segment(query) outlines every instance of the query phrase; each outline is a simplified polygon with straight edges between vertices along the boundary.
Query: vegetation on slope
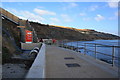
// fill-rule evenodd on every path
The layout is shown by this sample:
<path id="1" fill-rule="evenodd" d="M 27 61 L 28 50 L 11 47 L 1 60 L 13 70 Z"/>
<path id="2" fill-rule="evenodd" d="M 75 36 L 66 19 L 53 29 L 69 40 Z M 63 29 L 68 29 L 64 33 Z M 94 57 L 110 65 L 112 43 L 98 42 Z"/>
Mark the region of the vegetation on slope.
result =
<path id="1" fill-rule="evenodd" d="M 117 36 L 110 34 L 106 33 L 98 32 L 94 30 L 84 29 L 78 29 L 66 27 L 62 27 L 58 26 L 60 27 L 56 26 L 58 27 L 52 25 L 51 27 L 51 25 L 47 25 L 39 23 L 34 22 L 30 22 L 31 25 L 35 30 L 38 36 L 38 38 L 42 38 L 49 39 L 54 38 L 60 40 L 65 40 L 63 39 L 72 40 L 88 40 L 103 39 L 118 39 L 118 36 Z M 16 53 L 19 54 L 19 52 L 17 48 L 20 47 L 20 32 L 18 28 L 17 27 L 18 25 L 12 22 L 5 18 L 2 21 L 2 41 L 3 45 L 2 43 L 3 57 L 3 64 L 6 61 L 8 61 L 12 55 L 12 54 Z"/>
<path id="2" fill-rule="evenodd" d="M 4 64 L 5 62 L 10 60 L 12 55 L 13 54 L 17 53 L 18 55 L 20 53 L 17 48 L 19 46 L 20 48 L 20 39 L 19 30 L 17 29 L 17 25 L 14 23 L 4 18 L 2 21 L 2 54 L 3 52 L 2 57 L 3 58 L 2 61 Z"/>
<path id="3" fill-rule="evenodd" d="M 72 28 L 61 26 L 47 25 L 39 23 L 34 22 L 30 22 L 32 27 L 34 27 L 34 28 L 37 33 L 39 38 L 54 38 L 60 40 L 64 39 L 73 40 L 88 40 L 103 39 L 107 39 L 105 40 L 110 39 L 118 39 L 118 36 L 117 36 L 110 34 L 106 33 L 98 32 L 94 30 L 86 29 L 78 29 Z"/>

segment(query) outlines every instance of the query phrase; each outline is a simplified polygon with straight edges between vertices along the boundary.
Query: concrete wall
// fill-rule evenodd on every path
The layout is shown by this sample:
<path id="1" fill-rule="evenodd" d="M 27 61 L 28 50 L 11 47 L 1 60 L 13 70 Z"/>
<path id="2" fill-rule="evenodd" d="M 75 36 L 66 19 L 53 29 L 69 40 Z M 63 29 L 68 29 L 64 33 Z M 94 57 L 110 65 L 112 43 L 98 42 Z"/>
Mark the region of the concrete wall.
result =
<path id="1" fill-rule="evenodd" d="M 46 47 L 44 43 L 43 44 L 37 56 L 30 69 L 28 72 L 28 73 L 26 77 L 27 78 L 37 78 L 35 79 L 40 78 L 45 78 L 45 49 Z"/>
<path id="2" fill-rule="evenodd" d="M 35 47 L 40 47 L 42 43 L 21 43 L 21 49 L 27 50 L 31 50 Z"/>

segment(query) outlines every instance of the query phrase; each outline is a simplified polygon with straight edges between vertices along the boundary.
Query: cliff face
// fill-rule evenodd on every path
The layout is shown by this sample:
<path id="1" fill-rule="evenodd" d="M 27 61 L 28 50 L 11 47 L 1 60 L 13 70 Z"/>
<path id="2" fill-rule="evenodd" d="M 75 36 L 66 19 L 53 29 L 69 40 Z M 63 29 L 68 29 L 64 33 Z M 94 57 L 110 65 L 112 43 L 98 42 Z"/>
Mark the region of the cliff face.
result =
<path id="1" fill-rule="evenodd" d="M 2 18 L 2 45 L 3 53 L 7 53 L 7 52 L 11 53 L 12 55 L 12 53 L 16 53 L 17 49 L 16 48 L 18 45 L 20 48 L 20 33 L 18 28 L 17 27 L 18 25 L 4 18 L 3 20 Z M 6 52 L 3 51 L 8 51 Z"/>
<path id="2" fill-rule="evenodd" d="M 103 39 L 118 39 L 118 37 L 114 35 L 105 33 L 98 32 L 94 30 L 84 29 L 80 30 L 82 29 L 69 28 L 59 27 L 47 25 L 42 24 L 33 22 L 30 22 L 31 25 L 35 30 L 38 36 L 38 38 L 51 38 L 49 39 L 54 38 L 60 40 L 66 39 L 71 40 L 88 40 Z M 11 55 L 16 53 L 19 54 L 20 52 L 19 48 L 20 46 L 20 32 L 18 28 L 17 27 L 18 25 L 12 22 L 5 18 L 6 19 L 2 19 L 2 48 L 3 52 L 2 50 L 3 56 L 2 54 L 3 58 L 3 61 L 6 61 L 6 59 L 10 59 Z"/>
<path id="3" fill-rule="evenodd" d="M 69 28 L 63 27 L 58 27 L 49 25 L 39 24 L 41 23 L 30 22 L 31 25 L 35 30 L 38 36 L 38 38 L 50 38 L 48 39 L 54 38 L 60 40 L 66 39 L 71 40 L 88 40 L 103 39 L 118 39 L 118 36 L 113 35 L 111 34 L 99 32 L 95 31 L 96 30 L 82 29 Z M 2 22 L 2 38 L 3 46 L 2 44 L 3 49 L 7 49 L 11 52 L 9 53 L 13 53 L 17 51 L 16 46 L 19 46 L 20 48 L 20 32 L 18 28 L 17 27 L 18 25 L 6 19 L 3 19 Z"/>
<path id="4" fill-rule="evenodd" d="M 34 27 L 35 30 L 38 36 L 38 38 L 54 38 L 60 40 L 64 39 L 73 40 L 88 40 L 103 39 L 107 39 L 105 40 L 110 39 L 118 39 L 118 36 L 117 36 L 110 34 L 106 33 L 98 32 L 94 30 L 86 29 L 78 29 L 66 27 L 61 26 L 63 27 L 58 26 L 48 25 L 32 22 L 30 22 L 31 26 Z"/>
<path id="5" fill-rule="evenodd" d="M 38 38 L 43 38 L 47 39 L 46 38 L 50 39 L 54 38 L 60 40 L 68 39 L 69 40 L 87 40 L 104 39 L 118 39 L 118 38 L 120 39 L 119 37 L 111 34 L 106 33 L 98 32 L 94 30 L 86 29 L 78 29 L 67 27 L 61 26 L 47 25 L 39 23 L 34 22 L 30 22 L 31 26 L 32 27 L 33 27 L 38 36 Z M 8 19 L 12 19 L 11 18 L 9 15 L 8 18 L 2 17 L 0 15 L 0 17 L 2 24 L 2 33 L 0 33 L 0 40 L 2 36 L 2 52 L 3 62 L 4 62 L 10 59 L 12 55 L 13 54 L 17 53 L 17 54 L 21 53 L 20 46 L 20 40 L 21 42 L 20 35 L 20 30 L 16 27 L 19 26 L 19 25 L 14 22 L 11 22 L 15 20 L 14 19 L 19 21 L 18 17 L 14 17 L 12 21 Z M 23 23 L 25 22 L 23 19 Z"/>

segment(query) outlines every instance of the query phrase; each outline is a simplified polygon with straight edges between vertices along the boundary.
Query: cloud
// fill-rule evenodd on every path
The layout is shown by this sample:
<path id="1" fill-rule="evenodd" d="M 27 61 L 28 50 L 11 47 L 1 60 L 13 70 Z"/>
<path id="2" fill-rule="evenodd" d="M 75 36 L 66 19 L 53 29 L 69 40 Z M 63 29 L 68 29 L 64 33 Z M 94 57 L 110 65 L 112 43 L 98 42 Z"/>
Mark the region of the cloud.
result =
<path id="1" fill-rule="evenodd" d="M 118 17 L 119 15 L 120 17 L 120 10 L 117 11 L 113 14 Z"/>
<path id="2" fill-rule="evenodd" d="M 42 6 L 37 6 L 36 8 L 44 9 L 46 8 Z"/>
<path id="3" fill-rule="evenodd" d="M 68 5 L 71 7 L 77 7 L 79 5 L 73 2 Z"/>
<path id="4" fill-rule="evenodd" d="M 59 19 L 55 18 L 50 18 L 50 20 L 52 20 L 54 22 L 59 22 Z"/>
<path id="5" fill-rule="evenodd" d="M 98 7 L 97 5 L 93 5 L 95 6 L 90 6 L 90 10 L 89 8 L 90 11 L 94 11 L 99 8 Z"/>
<path id="6" fill-rule="evenodd" d="M 118 16 L 120 16 L 120 11 L 116 11 L 114 14 L 114 16 L 107 18 L 110 20 L 114 20 L 118 19 Z"/>
<path id="7" fill-rule="evenodd" d="M 83 18 L 83 21 L 88 21 L 92 18 L 86 17 L 88 18 Z"/>
<path id="8" fill-rule="evenodd" d="M 74 2 L 70 2 L 64 6 L 63 9 L 64 10 L 66 10 L 77 7 L 78 5 L 78 4 Z"/>
<path id="9" fill-rule="evenodd" d="M 114 16 L 118 16 L 118 12 L 113 13 L 116 15 Z"/>
<path id="10" fill-rule="evenodd" d="M 48 23 L 51 25 L 55 25 L 55 23 L 51 22 L 53 23 Z"/>
<path id="11" fill-rule="evenodd" d="M 100 21 L 106 19 L 101 15 L 99 14 L 94 18 L 96 21 Z"/>
<path id="12" fill-rule="evenodd" d="M 72 22 L 72 19 L 66 14 L 61 14 L 61 16 L 65 22 Z"/>
<path id="13" fill-rule="evenodd" d="M 45 19 L 43 18 L 38 15 L 36 15 L 28 11 L 21 11 L 21 13 L 23 16 L 24 17 L 25 17 L 30 20 L 33 21 L 38 22 L 40 22 Z"/>
<path id="14" fill-rule="evenodd" d="M 108 2 L 109 7 L 112 8 L 117 8 L 118 7 L 118 3 L 116 2 Z"/>
<path id="15" fill-rule="evenodd" d="M 78 15 L 82 16 L 86 16 L 86 13 L 81 13 Z"/>
<path id="16" fill-rule="evenodd" d="M 43 22 L 41 21 L 46 20 L 44 18 L 31 12 L 24 10 L 17 10 L 12 8 L 8 8 L 8 11 L 12 13 L 22 19 L 27 19 L 31 21 L 39 22 Z"/>
<path id="17" fill-rule="evenodd" d="M 111 8 L 117 8 L 118 6 L 118 4 L 119 0 L 109 0 L 108 2 L 108 6 Z"/>
<path id="18" fill-rule="evenodd" d="M 34 11 L 36 13 L 40 15 L 56 15 L 56 13 L 51 11 L 44 10 L 35 8 Z"/>
<path id="19" fill-rule="evenodd" d="M 116 20 L 116 17 L 110 17 L 107 19 L 112 20 Z"/>

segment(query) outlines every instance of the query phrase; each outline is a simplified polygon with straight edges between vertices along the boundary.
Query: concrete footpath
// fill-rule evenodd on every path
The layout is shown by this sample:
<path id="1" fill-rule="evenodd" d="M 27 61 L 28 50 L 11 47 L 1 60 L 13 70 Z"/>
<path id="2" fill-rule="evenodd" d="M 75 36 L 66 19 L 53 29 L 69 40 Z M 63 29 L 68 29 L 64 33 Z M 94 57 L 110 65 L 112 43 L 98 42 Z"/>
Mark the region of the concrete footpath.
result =
<path id="1" fill-rule="evenodd" d="M 97 60 L 86 55 L 81 54 L 70 50 L 64 49 L 62 48 L 49 45 L 46 45 L 46 67 L 45 74 L 46 72 L 45 77 L 48 78 L 114 78 L 116 77 L 117 79 L 117 71 L 115 67 L 110 66 L 110 65 L 99 60 Z"/>

